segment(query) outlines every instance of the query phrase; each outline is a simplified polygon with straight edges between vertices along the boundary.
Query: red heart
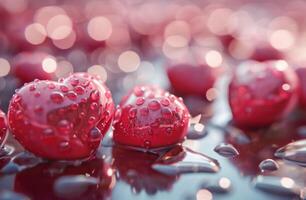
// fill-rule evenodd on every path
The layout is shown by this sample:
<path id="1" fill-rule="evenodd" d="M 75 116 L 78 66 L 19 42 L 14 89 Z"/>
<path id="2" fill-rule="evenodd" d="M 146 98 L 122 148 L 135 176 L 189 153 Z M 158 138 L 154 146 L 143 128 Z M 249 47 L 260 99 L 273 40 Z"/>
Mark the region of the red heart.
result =
<path id="1" fill-rule="evenodd" d="M 13 135 L 26 149 L 39 156 L 50 159 L 75 159 L 88 157 L 96 151 L 99 145 L 101 140 L 108 129 L 111 123 L 114 111 L 114 104 L 110 92 L 104 84 L 98 79 L 85 73 L 76 73 L 58 82 L 46 81 L 35 81 L 25 85 L 14 95 L 10 103 L 8 115 L 9 124 Z"/>

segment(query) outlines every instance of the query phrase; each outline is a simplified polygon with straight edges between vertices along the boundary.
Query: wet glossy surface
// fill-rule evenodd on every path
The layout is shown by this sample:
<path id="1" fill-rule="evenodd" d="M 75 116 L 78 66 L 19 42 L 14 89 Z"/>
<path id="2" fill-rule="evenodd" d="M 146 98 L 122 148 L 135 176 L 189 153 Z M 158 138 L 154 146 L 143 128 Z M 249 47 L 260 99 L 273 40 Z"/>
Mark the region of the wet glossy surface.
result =
<path id="1" fill-rule="evenodd" d="M 303 197 L 306 178 L 304 168 L 296 163 L 284 161 L 274 156 L 276 150 L 292 142 L 306 137 L 301 132 L 301 127 L 305 126 L 306 122 L 295 117 L 285 122 L 276 124 L 269 128 L 252 131 L 243 131 L 229 125 L 225 127 L 224 125 L 229 119 L 227 114 L 223 112 L 222 107 L 227 108 L 217 102 L 216 117 L 212 116 L 207 112 L 205 116 L 191 119 L 191 123 L 203 124 L 207 135 L 198 139 L 187 140 L 182 144 L 193 152 L 197 152 L 215 159 L 218 167 L 213 171 L 201 170 L 201 157 L 189 157 L 184 148 L 174 147 L 170 150 L 165 150 L 146 152 L 138 151 L 114 146 L 110 137 L 106 137 L 95 159 L 85 162 L 42 162 L 29 154 L 20 153 L 20 147 L 16 147 L 14 152 L 10 155 L 1 157 L 1 169 L 0 187 L 9 191 L 13 191 L 34 199 L 75 199 L 76 195 L 81 199 L 192 199 L 299 199 L 299 195 Z M 220 155 L 213 150 L 222 143 L 232 145 L 240 154 L 230 158 Z M 280 169 L 274 170 L 262 170 L 259 164 L 266 159 L 274 159 Z M 175 173 L 168 173 L 155 166 L 162 165 L 173 167 L 178 164 L 184 163 L 184 169 L 175 167 Z M 15 147 L 15 141 L 11 138 L 8 143 Z M 202 103 L 208 111 L 210 104 Z M 266 163 L 265 167 L 271 169 L 271 163 Z M 19 195 L 8 192 L 4 195 Z M 195 129 L 203 131 L 202 127 Z"/>

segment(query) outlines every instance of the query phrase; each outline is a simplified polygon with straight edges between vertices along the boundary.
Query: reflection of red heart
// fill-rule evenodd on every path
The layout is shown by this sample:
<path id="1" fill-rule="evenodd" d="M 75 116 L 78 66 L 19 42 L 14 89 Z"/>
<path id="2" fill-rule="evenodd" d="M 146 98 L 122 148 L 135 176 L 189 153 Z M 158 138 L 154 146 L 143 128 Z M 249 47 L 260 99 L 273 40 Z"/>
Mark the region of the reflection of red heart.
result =
<path id="1" fill-rule="evenodd" d="M 74 159 L 87 157 L 94 153 L 98 147 L 101 140 L 110 126 L 114 111 L 114 104 L 109 90 L 105 87 L 101 81 L 85 73 L 78 73 L 58 82 L 44 81 L 35 81 L 24 86 L 14 95 L 10 103 L 8 117 L 11 130 L 16 139 L 28 150 L 42 157 L 53 159 Z"/>
<path id="2" fill-rule="evenodd" d="M 7 135 L 7 120 L 4 112 L 0 110 L 0 148 L 1 148 Z"/>

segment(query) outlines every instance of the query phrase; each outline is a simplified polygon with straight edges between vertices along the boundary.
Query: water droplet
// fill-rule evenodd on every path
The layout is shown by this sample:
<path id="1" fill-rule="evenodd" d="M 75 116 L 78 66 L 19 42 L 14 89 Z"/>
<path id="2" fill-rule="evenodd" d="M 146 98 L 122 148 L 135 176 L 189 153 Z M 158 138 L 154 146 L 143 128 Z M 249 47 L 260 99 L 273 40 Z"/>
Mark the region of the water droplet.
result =
<path id="1" fill-rule="evenodd" d="M 102 135 L 99 129 L 95 127 L 96 128 L 91 129 L 90 134 L 90 138 L 94 140 L 100 139 L 102 136 Z"/>
<path id="2" fill-rule="evenodd" d="M 64 93 L 68 92 L 69 90 L 70 89 L 66 86 L 62 85 L 61 87 L 60 85 L 60 90 Z"/>
<path id="3" fill-rule="evenodd" d="M 54 134 L 54 131 L 50 128 L 46 128 L 48 129 L 44 129 L 43 132 L 45 135 L 49 136 Z"/>
<path id="4" fill-rule="evenodd" d="M 34 108 L 34 112 L 38 114 L 42 113 L 43 109 L 43 107 L 39 105 L 36 105 Z"/>
<path id="5" fill-rule="evenodd" d="M 54 184 L 54 191 L 57 196 L 66 199 L 66 198 L 73 199 L 77 199 L 88 190 L 88 187 L 98 185 L 99 183 L 99 179 L 82 175 L 79 175 L 75 176 L 63 176 L 57 179 Z"/>
<path id="6" fill-rule="evenodd" d="M 65 141 L 61 142 L 60 141 L 59 147 L 63 149 L 67 149 L 69 146 L 69 142 Z"/>
<path id="7" fill-rule="evenodd" d="M 195 123 L 197 124 L 192 124 L 189 128 L 187 136 L 187 139 L 195 140 L 200 139 L 206 136 L 208 132 L 206 131 L 208 130 L 206 130 L 204 125 L 200 123 Z"/>
<path id="8" fill-rule="evenodd" d="M 90 105 L 90 109 L 93 110 L 93 111 L 98 109 L 98 103 L 94 102 L 93 101 Z"/>
<path id="9" fill-rule="evenodd" d="M 55 87 L 56 87 L 54 83 L 48 83 L 48 88 L 51 89 L 55 89 Z"/>
<path id="10" fill-rule="evenodd" d="M 70 108 L 71 106 L 71 110 L 77 110 L 79 108 L 79 104 L 75 103 L 71 104 Z"/>
<path id="11" fill-rule="evenodd" d="M 169 99 L 165 98 L 161 100 L 161 104 L 164 106 L 169 106 L 170 104 L 170 103 Z"/>
<path id="12" fill-rule="evenodd" d="M 36 92 L 35 92 L 34 96 L 36 97 L 40 97 L 41 93 L 38 91 Z"/>
<path id="13" fill-rule="evenodd" d="M 36 90 L 36 85 L 32 84 L 31 86 L 30 84 L 29 91 L 31 91 L 32 92 Z"/>
<path id="14" fill-rule="evenodd" d="M 59 120 L 57 127 L 59 131 L 60 132 L 64 134 L 68 134 L 71 133 L 71 132 L 73 128 L 73 124 L 71 123 L 67 120 L 61 120 L 60 122 Z"/>
<path id="15" fill-rule="evenodd" d="M 71 100 L 76 100 L 77 96 L 77 94 L 75 92 L 71 91 L 67 93 L 66 96 Z"/>
<path id="16" fill-rule="evenodd" d="M 145 140 L 144 143 L 145 150 L 146 149 L 150 149 L 151 145 L 151 142 L 149 140 Z"/>
<path id="17" fill-rule="evenodd" d="M 203 154 L 195 152 L 185 147 L 180 146 L 176 146 L 170 150 L 163 155 L 153 164 L 152 168 L 155 170 L 168 175 L 174 175 L 182 173 L 205 172 L 211 173 L 215 173 L 219 171 L 220 167 L 218 161 Z"/>
<path id="18" fill-rule="evenodd" d="M 79 80 L 76 78 L 74 78 L 70 80 L 70 84 L 74 87 L 78 85 L 79 84 Z"/>
<path id="19" fill-rule="evenodd" d="M 275 161 L 271 159 L 266 159 L 264 160 L 259 164 L 259 168 L 263 171 L 274 171 L 278 169 L 279 167 L 278 163 Z"/>
<path id="20" fill-rule="evenodd" d="M 59 104 L 63 102 L 64 101 L 64 97 L 62 93 L 58 92 L 52 92 L 51 96 L 50 97 L 53 102 Z"/>
<path id="21" fill-rule="evenodd" d="M 140 97 L 136 99 L 136 105 L 139 106 L 144 104 L 145 100 L 143 97 Z"/>
<path id="22" fill-rule="evenodd" d="M 149 112 L 149 109 L 145 107 L 143 109 L 142 107 L 139 111 L 142 117 L 143 116 L 148 116 Z"/>
<path id="23" fill-rule="evenodd" d="M 100 94 L 98 90 L 94 90 L 94 92 L 93 90 L 90 96 L 92 101 L 98 101 L 100 98 Z"/>
<path id="24" fill-rule="evenodd" d="M 173 115 L 172 116 L 172 112 L 171 109 L 167 108 L 162 108 L 161 113 L 162 111 L 162 116 L 167 119 L 171 119 Z"/>
<path id="25" fill-rule="evenodd" d="M 255 185 L 255 187 L 261 190 L 262 190 L 280 195 L 285 195 L 283 194 L 290 195 L 299 195 L 300 191 L 299 187 L 295 182 L 294 180 L 288 177 L 265 176 L 264 176 L 260 175 L 261 176 L 257 176 L 254 181 Z"/>
<path id="26" fill-rule="evenodd" d="M 154 111 L 159 110 L 161 106 L 158 100 L 152 100 L 148 105 L 148 107 L 149 109 Z"/>
<path id="27" fill-rule="evenodd" d="M 204 188 L 208 190 L 213 193 L 217 193 L 222 194 L 230 192 L 232 185 L 231 180 L 225 177 L 219 178 L 221 179 L 211 181 L 207 181 L 201 185 L 201 188 Z"/>
<path id="28" fill-rule="evenodd" d="M 280 148 L 275 152 L 275 156 L 283 159 L 287 161 L 292 162 L 299 165 L 306 167 L 306 139 L 305 139 L 290 143 L 285 146 Z"/>
<path id="29" fill-rule="evenodd" d="M 134 88 L 134 92 L 135 96 L 140 97 L 144 95 L 144 92 L 146 90 L 142 87 L 137 87 L 137 86 Z"/>
<path id="30" fill-rule="evenodd" d="M 222 143 L 218 145 L 214 148 L 214 151 L 218 153 L 220 155 L 226 157 L 234 157 L 238 155 L 239 155 L 239 153 L 237 149 L 233 146 L 233 145 L 229 144 Z"/>
<path id="31" fill-rule="evenodd" d="M 129 117 L 133 119 L 136 117 L 137 113 L 137 109 L 135 108 L 133 108 L 129 110 Z"/>
<path id="32" fill-rule="evenodd" d="M 96 120 L 97 119 L 93 116 L 90 116 L 88 120 L 89 125 L 90 124 L 94 124 Z"/>
<path id="33" fill-rule="evenodd" d="M 16 149 L 12 146 L 8 145 L 4 145 L 0 150 L 0 157 L 8 155 L 11 155 L 15 150 Z"/>
<path id="34" fill-rule="evenodd" d="M 82 86 L 79 86 L 75 87 L 74 91 L 79 95 L 83 95 L 85 91 L 85 90 Z"/>

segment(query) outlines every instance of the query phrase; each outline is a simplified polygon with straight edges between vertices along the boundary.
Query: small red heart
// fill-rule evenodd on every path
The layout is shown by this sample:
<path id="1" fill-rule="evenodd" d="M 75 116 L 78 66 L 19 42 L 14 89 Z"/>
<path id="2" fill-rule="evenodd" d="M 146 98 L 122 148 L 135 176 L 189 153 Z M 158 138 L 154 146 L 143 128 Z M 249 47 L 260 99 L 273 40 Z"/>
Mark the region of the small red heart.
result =
<path id="1" fill-rule="evenodd" d="M 50 159 L 64 159 L 68 160 L 88 157 L 96 151 L 102 139 L 109 127 L 111 123 L 114 111 L 114 104 L 110 92 L 106 86 L 98 79 L 85 73 L 76 73 L 58 82 L 48 81 L 41 81 L 37 80 L 23 86 L 13 97 L 10 103 L 8 115 L 9 124 L 13 135 L 27 150 L 39 156 Z"/>

